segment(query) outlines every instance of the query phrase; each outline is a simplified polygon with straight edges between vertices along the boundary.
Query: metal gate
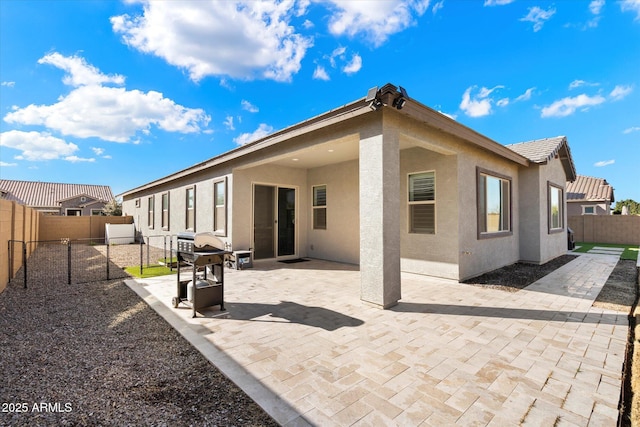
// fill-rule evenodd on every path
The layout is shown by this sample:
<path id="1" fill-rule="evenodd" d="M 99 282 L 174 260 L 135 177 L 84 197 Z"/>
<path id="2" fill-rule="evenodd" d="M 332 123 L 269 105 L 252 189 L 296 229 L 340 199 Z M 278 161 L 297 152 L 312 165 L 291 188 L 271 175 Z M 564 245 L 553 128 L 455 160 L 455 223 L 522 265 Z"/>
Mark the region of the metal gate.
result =
<path id="1" fill-rule="evenodd" d="M 79 239 L 75 240 L 65 239 L 50 241 L 25 241 L 9 240 L 9 272 L 13 271 L 12 266 L 19 262 L 21 266 L 10 282 L 26 287 L 34 285 L 45 285 L 53 283 L 77 284 L 130 277 L 122 268 L 133 266 L 147 266 L 158 263 L 158 259 L 163 257 L 167 262 L 172 252 L 172 236 L 150 236 L 142 238 L 140 244 L 118 245 L 106 245 L 104 239 Z M 150 246 L 151 237 L 164 237 L 164 249 Z"/>
<path id="2" fill-rule="evenodd" d="M 9 241 L 10 266 L 15 261 L 11 258 L 22 252 L 21 267 L 11 282 L 20 283 L 26 288 L 30 285 L 43 285 L 64 283 L 75 284 L 129 277 L 123 269 L 112 262 L 110 258 L 110 253 L 113 249 L 102 240 L 91 239 L 83 240 L 73 240 L 64 239 L 56 241 Z M 16 249 L 17 245 L 22 246 L 22 251 Z M 31 253 L 30 257 L 26 257 L 27 253 Z"/>

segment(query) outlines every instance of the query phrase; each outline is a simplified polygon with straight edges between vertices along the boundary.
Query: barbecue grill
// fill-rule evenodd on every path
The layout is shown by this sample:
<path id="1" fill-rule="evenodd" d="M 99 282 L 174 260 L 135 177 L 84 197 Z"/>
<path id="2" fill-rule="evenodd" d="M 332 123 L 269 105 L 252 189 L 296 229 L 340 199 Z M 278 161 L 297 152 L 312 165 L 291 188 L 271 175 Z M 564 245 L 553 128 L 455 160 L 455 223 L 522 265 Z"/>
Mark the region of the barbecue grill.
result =
<path id="1" fill-rule="evenodd" d="M 224 312 L 224 267 L 225 257 L 232 252 L 224 249 L 225 245 L 222 241 L 211 233 L 201 233 L 183 232 L 177 234 L 177 257 L 178 265 L 185 263 L 192 267 L 191 279 L 182 280 L 179 267 L 177 273 L 177 295 L 171 300 L 175 309 L 182 303 L 192 307 L 194 318 L 197 310 L 211 306 L 220 305 L 220 309 Z"/>

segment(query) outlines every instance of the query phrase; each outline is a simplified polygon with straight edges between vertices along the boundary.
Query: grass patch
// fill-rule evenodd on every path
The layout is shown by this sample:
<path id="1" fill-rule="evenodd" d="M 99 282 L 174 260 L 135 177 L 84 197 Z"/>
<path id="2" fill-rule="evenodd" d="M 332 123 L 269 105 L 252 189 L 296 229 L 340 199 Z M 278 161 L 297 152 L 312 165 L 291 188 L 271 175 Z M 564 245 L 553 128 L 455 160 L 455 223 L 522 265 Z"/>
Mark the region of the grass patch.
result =
<path id="1" fill-rule="evenodd" d="M 171 270 L 169 267 L 162 265 L 153 265 L 151 266 L 143 267 L 142 274 L 140 274 L 140 266 L 125 267 L 125 271 L 130 275 L 137 278 L 148 278 L 166 275 L 176 274 L 176 269 Z"/>
<path id="2" fill-rule="evenodd" d="M 601 243 L 594 243 L 576 242 L 576 247 L 579 246 L 581 247 L 573 251 L 576 252 L 585 253 L 597 246 L 602 247 L 606 247 L 625 248 L 621 256 L 621 260 L 630 260 L 637 261 L 638 259 L 639 250 L 638 246 L 630 245 L 611 244 Z"/>

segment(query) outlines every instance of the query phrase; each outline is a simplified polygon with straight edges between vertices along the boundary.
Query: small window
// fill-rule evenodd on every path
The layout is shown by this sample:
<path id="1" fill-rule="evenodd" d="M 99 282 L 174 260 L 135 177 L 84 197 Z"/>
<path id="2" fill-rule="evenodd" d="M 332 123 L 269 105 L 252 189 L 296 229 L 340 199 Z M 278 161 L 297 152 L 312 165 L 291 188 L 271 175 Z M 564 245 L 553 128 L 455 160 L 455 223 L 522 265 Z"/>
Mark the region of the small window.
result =
<path id="1" fill-rule="evenodd" d="M 494 175 L 483 171 L 479 169 L 477 182 L 478 188 L 478 224 L 480 237 L 489 237 L 490 235 L 507 234 L 511 234 L 511 180 L 506 177 Z"/>
<path id="2" fill-rule="evenodd" d="M 195 187 L 191 187 L 186 189 L 186 229 L 191 231 L 195 231 Z"/>
<path id="3" fill-rule="evenodd" d="M 165 193 L 163 194 L 162 195 L 162 229 L 165 230 L 169 230 L 169 220 L 170 216 L 169 205 L 169 193 Z"/>
<path id="4" fill-rule="evenodd" d="M 583 215 L 594 215 L 596 214 L 596 210 L 595 206 L 582 206 L 583 210 Z"/>
<path id="5" fill-rule="evenodd" d="M 223 181 L 215 182 L 214 185 L 214 230 L 217 235 L 226 236 L 226 182 L 224 179 Z"/>
<path id="6" fill-rule="evenodd" d="M 91 216 L 105 216 L 105 213 L 101 210 L 103 209 L 91 209 Z"/>
<path id="7" fill-rule="evenodd" d="M 140 207 L 140 200 L 139 198 L 135 200 L 135 207 L 138 208 Z"/>
<path id="8" fill-rule="evenodd" d="M 408 193 L 409 215 L 409 232 L 419 234 L 435 234 L 435 205 L 436 201 L 435 180 L 435 171 L 411 174 L 408 177 Z"/>
<path id="9" fill-rule="evenodd" d="M 560 231 L 564 230 L 564 208 L 563 189 L 548 182 L 548 200 L 549 216 L 548 220 L 549 224 L 549 232 Z"/>
<path id="10" fill-rule="evenodd" d="M 86 198 L 85 196 L 81 196 L 80 199 L 81 202 L 86 202 Z"/>
<path id="11" fill-rule="evenodd" d="M 323 230 L 327 230 L 327 200 L 326 185 L 322 185 L 318 186 L 313 186 L 313 229 Z"/>
<path id="12" fill-rule="evenodd" d="M 154 226 L 154 202 L 155 196 L 152 196 L 148 197 L 148 228 L 153 230 Z"/>

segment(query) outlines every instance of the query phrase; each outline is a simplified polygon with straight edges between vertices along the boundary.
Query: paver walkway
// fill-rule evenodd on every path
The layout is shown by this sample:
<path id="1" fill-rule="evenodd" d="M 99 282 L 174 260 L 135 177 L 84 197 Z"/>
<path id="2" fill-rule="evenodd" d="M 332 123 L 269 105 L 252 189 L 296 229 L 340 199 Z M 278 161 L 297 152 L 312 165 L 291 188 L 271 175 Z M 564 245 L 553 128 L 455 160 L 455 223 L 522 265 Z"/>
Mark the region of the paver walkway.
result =
<path id="1" fill-rule="evenodd" d="M 482 425 L 501 426 L 521 425 L 615 426 L 628 324 L 626 314 L 590 306 L 619 259 L 609 255 L 583 255 L 521 291 L 512 293 L 410 274 L 402 274 L 402 302 L 391 310 L 380 310 L 359 301 L 359 273 L 356 267 L 315 260 L 297 264 L 267 263 L 245 271 L 226 270 L 225 279 L 226 315 L 216 309 L 203 312 L 204 317 L 191 318 L 191 308 L 171 308 L 171 299 L 175 294 L 175 277 L 131 281 L 127 283 L 226 374 L 283 425 L 347 426 L 352 425 Z"/>

